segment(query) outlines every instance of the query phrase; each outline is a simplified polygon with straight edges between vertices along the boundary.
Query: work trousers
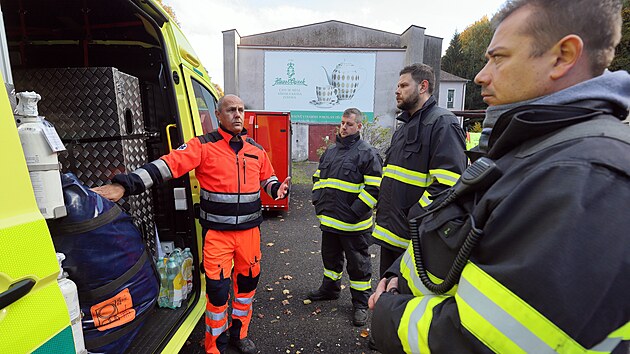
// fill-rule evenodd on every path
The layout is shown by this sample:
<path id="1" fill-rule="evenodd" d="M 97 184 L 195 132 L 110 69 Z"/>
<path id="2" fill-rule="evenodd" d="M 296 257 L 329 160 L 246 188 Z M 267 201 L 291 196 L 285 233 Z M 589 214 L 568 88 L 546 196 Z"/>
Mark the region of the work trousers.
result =
<path id="1" fill-rule="evenodd" d="M 320 289 L 324 292 L 333 295 L 338 295 L 341 290 L 341 280 L 344 263 L 344 253 L 347 260 L 346 268 L 350 279 L 350 289 L 354 308 L 367 308 L 369 297 L 372 291 L 371 286 L 371 261 L 369 251 L 370 232 L 351 236 L 322 231 L 322 240 L 321 251 L 324 268 L 324 275 L 322 284 Z"/>
<path id="2" fill-rule="evenodd" d="M 207 230 L 205 235 L 203 263 L 206 277 L 206 294 L 207 300 L 205 322 L 206 326 L 205 337 L 205 345 L 206 353 L 222 353 L 226 351 L 228 342 L 227 329 L 229 328 L 230 337 L 240 339 L 247 337 L 248 330 L 252 313 L 252 303 L 260 275 L 260 262 L 261 256 L 259 227 L 251 228 L 253 229 L 229 231 Z M 230 298 L 230 284 L 233 289 L 231 324 L 228 320 L 228 302 Z"/>

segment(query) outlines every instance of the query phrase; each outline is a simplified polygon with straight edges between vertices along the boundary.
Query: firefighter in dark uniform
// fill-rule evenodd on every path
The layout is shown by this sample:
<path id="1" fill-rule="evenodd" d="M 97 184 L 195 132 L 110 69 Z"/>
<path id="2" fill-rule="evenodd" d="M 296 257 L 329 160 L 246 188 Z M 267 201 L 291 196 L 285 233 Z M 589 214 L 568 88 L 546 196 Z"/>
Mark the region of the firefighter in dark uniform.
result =
<path id="1" fill-rule="evenodd" d="M 322 232 L 322 240 L 321 251 L 324 268 L 322 285 L 318 289 L 309 293 L 308 298 L 314 301 L 338 299 L 341 288 L 341 280 L 344 263 L 344 253 L 347 260 L 346 268 L 349 276 L 353 308 L 353 323 L 356 327 L 365 325 L 368 317 L 368 300 L 371 293 L 371 259 L 368 249 L 370 242 L 370 233 L 373 226 L 372 211 L 377 201 L 381 179 L 381 160 L 377 151 L 360 137 L 363 117 L 363 113 L 354 107 L 344 110 L 335 144 L 328 148 L 321 157 L 318 169 L 313 176 L 312 201 L 319 219 Z"/>
<path id="2" fill-rule="evenodd" d="M 373 309 L 372 332 L 377 347 L 384 353 L 628 353 L 630 340 L 630 218 L 626 217 L 630 198 L 630 129 L 619 121 L 626 119 L 630 105 L 630 76 L 626 71 L 606 72 L 621 38 L 621 0 L 517 0 L 507 2 L 492 20 L 497 26 L 486 53 L 487 63 L 475 79 L 488 106 L 477 155 L 470 158 L 475 161 L 454 187 L 434 200 L 428 211 L 412 210 L 412 245 L 379 283 L 369 303 Z"/>
<path id="3" fill-rule="evenodd" d="M 194 169 L 201 188 L 200 197 L 200 223 L 204 230 L 203 261 L 206 279 L 206 327 L 205 348 L 207 353 L 224 353 L 227 349 L 229 328 L 229 342 L 242 353 L 257 353 L 256 345 L 247 336 L 252 314 L 252 304 L 260 274 L 260 225 L 262 221 L 260 194 L 261 189 L 276 199 L 285 198 L 288 193 L 290 177 L 281 183 L 277 179 L 267 155 L 263 148 L 247 137 L 243 125 L 244 104 L 236 95 L 226 95 L 218 101 L 216 113 L 220 123 L 219 129 L 202 136 L 194 138 L 170 153 L 128 174 L 120 174 L 114 177 L 113 184 L 95 188 L 96 192 L 111 200 L 117 201 L 124 195 L 141 193 L 155 184 L 179 177 Z M 232 322 L 228 321 L 228 303 L 230 288 L 233 287 L 232 310 Z"/>
<path id="4" fill-rule="evenodd" d="M 410 240 L 407 223 L 407 215 L 412 206 L 416 204 L 426 208 L 431 202 L 432 198 L 455 183 L 468 163 L 465 154 L 465 135 L 456 117 L 449 111 L 437 106 L 437 102 L 432 95 L 435 81 L 435 76 L 432 68 L 424 64 L 413 64 L 402 69 L 396 92 L 397 107 L 404 112 L 397 118 L 402 124 L 393 134 L 390 147 L 387 151 L 383 169 L 383 176 L 376 214 L 376 225 L 372 234 L 374 242 L 381 246 L 380 275 L 406 250 Z"/>

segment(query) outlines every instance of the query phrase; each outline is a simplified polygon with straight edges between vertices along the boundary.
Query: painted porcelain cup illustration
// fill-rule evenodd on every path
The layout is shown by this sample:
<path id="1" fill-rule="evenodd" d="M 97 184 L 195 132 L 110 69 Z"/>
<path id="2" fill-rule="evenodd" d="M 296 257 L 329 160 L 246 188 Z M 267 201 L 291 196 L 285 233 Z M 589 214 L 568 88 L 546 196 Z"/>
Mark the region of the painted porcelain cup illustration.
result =
<path id="1" fill-rule="evenodd" d="M 338 99 L 337 96 L 338 92 L 337 88 L 331 85 L 327 85 L 323 86 L 316 86 L 316 92 L 318 103 L 323 104 L 329 104 L 336 103 Z"/>
<path id="2" fill-rule="evenodd" d="M 353 98 L 355 93 L 359 86 L 361 79 L 359 72 L 361 70 L 351 63 L 345 61 L 338 64 L 329 76 L 327 69 L 323 68 L 326 73 L 329 83 L 338 89 L 338 93 L 337 96 L 338 100 L 349 100 Z"/>

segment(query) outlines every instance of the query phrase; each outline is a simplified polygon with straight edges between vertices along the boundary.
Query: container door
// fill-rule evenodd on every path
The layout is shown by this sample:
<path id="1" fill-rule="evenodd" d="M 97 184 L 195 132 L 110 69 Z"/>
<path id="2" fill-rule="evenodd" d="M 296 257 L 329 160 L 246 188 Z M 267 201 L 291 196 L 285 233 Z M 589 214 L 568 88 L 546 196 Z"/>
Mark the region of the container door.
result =
<path id="1" fill-rule="evenodd" d="M 288 113 L 259 113 L 256 115 L 255 134 L 255 139 L 257 143 L 263 146 L 267 153 L 273 166 L 279 181 L 283 181 L 286 177 L 290 175 L 290 144 L 291 140 L 290 133 L 290 123 Z M 265 209 L 279 209 L 288 210 L 289 198 L 281 200 L 274 200 L 265 193 L 261 193 L 262 204 Z"/>
<path id="2" fill-rule="evenodd" d="M 25 353 L 34 351 L 44 353 L 74 353 L 74 346 L 68 310 L 57 282 L 59 269 L 51 237 L 45 221 L 40 213 L 36 203 L 26 164 L 6 91 L 0 92 L 0 164 L 11 168 L 10 173 L 0 173 L 0 249 L 2 253 L 0 260 L 0 339 L 0 353 Z"/>

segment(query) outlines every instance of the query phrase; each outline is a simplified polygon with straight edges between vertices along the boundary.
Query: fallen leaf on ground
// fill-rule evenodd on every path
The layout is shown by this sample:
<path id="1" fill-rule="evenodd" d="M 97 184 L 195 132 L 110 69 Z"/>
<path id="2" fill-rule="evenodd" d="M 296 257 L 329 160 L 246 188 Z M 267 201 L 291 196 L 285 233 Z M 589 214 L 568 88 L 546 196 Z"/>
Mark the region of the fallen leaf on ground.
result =
<path id="1" fill-rule="evenodd" d="M 287 299 L 289 299 L 293 297 L 293 295 L 287 295 Z"/>
<path id="2" fill-rule="evenodd" d="M 268 247 L 275 246 L 273 245 L 275 244 L 270 242 L 265 245 Z"/>
<path id="3" fill-rule="evenodd" d="M 280 321 L 277 319 L 273 319 L 275 320 L 271 320 L 270 323 L 276 323 Z"/>
<path id="4" fill-rule="evenodd" d="M 287 309 L 282 312 L 286 315 L 290 315 L 293 313 L 288 309 Z"/>
<path id="5" fill-rule="evenodd" d="M 266 287 L 266 291 L 273 291 L 273 288 L 268 286 Z"/>
<path id="6" fill-rule="evenodd" d="M 306 305 L 310 304 L 313 302 L 309 299 L 305 299 L 304 301 L 303 299 L 303 303 Z"/>
<path id="7" fill-rule="evenodd" d="M 257 313 L 257 317 L 260 319 L 264 318 L 264 314 L 259 313 L 258 315 Z"/>
<path id="8" fill-rule="evenodd" d="M 341 285 L 341 288 L 342 290 L 346 288 L 346 286 L 345 285 Z"/>
<path id="9" fill-rule="evenodd" d="M 289 275 L 285 275 L 284 274 L 283 279 L 288 280 L 294 279 L 293 278 L 293 277 Z"/>
<path id="10" fill-rule="evenodd" d="M 361 337 L 365 338 L 369 337 L 369 331 L 367 329 L 363 329 L 360 334 Z"/>
<path id="11" fill-rule="evenodd" d="M 285 289 L 281 292 L 286 295 L 290 293 L 291 292 L 287 289 Z"/>
<path id="12" fill-rule="evenodd" d="M 284 305 L 288 305 L 289 304 L 289 300 L 283 300 L 282 303 Z"/>

